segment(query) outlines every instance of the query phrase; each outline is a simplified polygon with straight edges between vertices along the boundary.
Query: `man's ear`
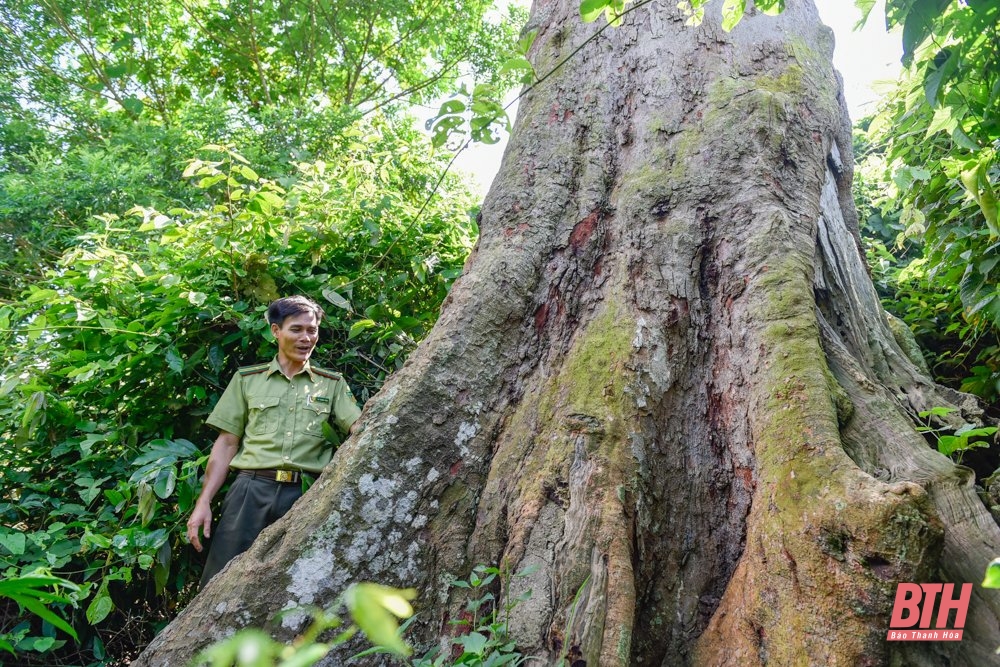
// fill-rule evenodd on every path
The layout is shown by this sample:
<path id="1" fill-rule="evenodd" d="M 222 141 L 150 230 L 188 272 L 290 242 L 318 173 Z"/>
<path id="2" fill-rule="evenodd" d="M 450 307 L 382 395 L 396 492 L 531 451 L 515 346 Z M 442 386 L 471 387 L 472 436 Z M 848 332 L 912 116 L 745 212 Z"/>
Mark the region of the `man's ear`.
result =
<path id="1" fill-rule="evenodd" d="M 280 328 L 278 324 L 272 323 L 270 326 L 270 328 L 272 335 L 275 339 L 276 341 Z"/>

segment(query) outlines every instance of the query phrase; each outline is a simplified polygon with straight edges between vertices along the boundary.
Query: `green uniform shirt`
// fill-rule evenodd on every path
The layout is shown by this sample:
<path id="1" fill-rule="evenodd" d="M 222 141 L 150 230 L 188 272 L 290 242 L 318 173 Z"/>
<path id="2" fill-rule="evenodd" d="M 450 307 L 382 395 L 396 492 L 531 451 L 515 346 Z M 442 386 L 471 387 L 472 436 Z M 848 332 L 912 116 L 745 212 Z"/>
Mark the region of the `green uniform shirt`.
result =
<path id="1" fill-rule="evenodd" d="M 240 447 L 230 467 L 240 469 L 290 469 L 318 473 L 332 459 L 333 447 L 324 435 L 323 426 L 332 416 L 337 426 L 346 434 L 361 413 L 347 384 L 339 374 L 306 364 L 304 369 L 290 380 L 283 375 L 276 358 L 269 363 L 239 368 L 206 422 L 212 426 L 240 437 Z"/>

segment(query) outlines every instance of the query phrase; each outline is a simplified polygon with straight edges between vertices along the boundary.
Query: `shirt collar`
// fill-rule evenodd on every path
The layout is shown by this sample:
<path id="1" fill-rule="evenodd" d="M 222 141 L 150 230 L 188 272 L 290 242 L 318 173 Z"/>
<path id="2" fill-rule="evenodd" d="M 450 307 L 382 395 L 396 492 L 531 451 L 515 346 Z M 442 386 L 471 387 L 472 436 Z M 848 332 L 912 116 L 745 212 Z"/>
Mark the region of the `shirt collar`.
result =
<path id="1" fill-rule="evenodd" d="M 268 365 L 267 374 L 269 377 L 275 373 L 281 374 L 281 369 L 277 359 L 277 354 Z M 309 360 L 307 360 L 304 365 L 303 371 L 308 374 L 311 382 L 316 382 L 316 375 L 312 368 Z"/>

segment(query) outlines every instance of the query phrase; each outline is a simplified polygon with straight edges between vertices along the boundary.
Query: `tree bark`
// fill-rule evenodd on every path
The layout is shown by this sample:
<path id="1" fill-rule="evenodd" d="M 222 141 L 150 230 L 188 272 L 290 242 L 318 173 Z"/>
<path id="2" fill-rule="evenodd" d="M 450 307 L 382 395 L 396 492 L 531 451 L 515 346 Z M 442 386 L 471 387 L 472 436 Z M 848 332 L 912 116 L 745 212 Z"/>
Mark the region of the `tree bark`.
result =
<path id="1" fill-rule="evenodd" d="M 510 621 L 521 650 L 551 664 L 565 657 L 591 665 L 762 664 L 989 664 L 1000 641 L 1000 599 L 977 585 L 962 642 L 886 642 L 896 582 L 979 582 L 988 561 L 1000 552 L 1000 531 L 974 492 L 972 473 L 935 452 L 913 426 L 916 412 L 937 405 L 958 405 L 972 418 L 976 403 L 934 384 L 894 340 L 860 254 L 852 188 L 851 135 L 839 78 L 831 66 L 832 32 L 821 25 L 811 2 L 792 2 L 778 18 L 749 13 L 731 34 L 720 30 L 718 5 L 709 6 L 703 25 L 689 28 L 672 0 L 641 6 L 591 41 L 523 99 L 501 170 L 482 208 L 481 238 L 430 336 L 364 410 L 361 432 L 345 444 L 315 488 L 209 585 L 134 664 L 182 665 L 202 646 L 247 625 L 267 625 L 276 637 L 293 637 L 304 616 L 277 612 L 331 602 L 351 581 L 368 580 L 420 589 L 414 640 L 427 647 L 448 634 L 462 602 L 449 580 L 466 578 L 474 565 L 503 563 L 511 572 L 537 565 L 532 575 L 511 579 L 502 596 L 531 592 Z M 546 73 L 600 30 L 579 20 L 577 0 L 537 1 L 528 26 L 540 30 L 531 51 L 537 72 Z M 346 653 L 334 653 L 321 664 L 342 664 Z"/>

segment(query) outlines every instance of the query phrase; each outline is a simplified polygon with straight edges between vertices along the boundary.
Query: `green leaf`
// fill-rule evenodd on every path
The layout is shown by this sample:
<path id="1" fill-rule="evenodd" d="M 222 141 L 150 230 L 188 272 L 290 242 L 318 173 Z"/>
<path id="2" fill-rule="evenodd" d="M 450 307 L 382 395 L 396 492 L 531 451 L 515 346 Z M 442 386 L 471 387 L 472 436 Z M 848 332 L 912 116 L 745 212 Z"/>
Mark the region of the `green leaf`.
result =
<path id="1" fill-rule="evenodd" d="M 36 600 L 11 596 L 18 604 L 40 618 L 73 637 L 74 639 L 78 639 L 76 632 L 67 622 Z"/>
<path id="2" fill-rule="evenodd" d="M 364 331 L 371 328 L 377 327 L 377 323 L 370 319 L 364 319 L 356 321 L 352 324 L 349 331 L 348 340 L 354 339 Z"/>
<path id="3" fill-rule="evenodd" d="M 427 122 L 433 122 L 432 145 L 436 148 L 445 145 L 453 134 L 461 134 L 460 129 L 465 122 L 464 118 L 457 116 L 447 116 L 437 119 L 432 119 Z"/>
<path id="4" fill-rule="evenodd" d="M 1000 588 L 1000 558 L 996 558 L 988 564 L 982 584 L 982 588 L 996 589 Z"/>
<path id="5" fill-rule="evenodd" d="M 783 12 L 785 8 L 785 0 L 755 0 L 755 7 L 763 13 L 767 15 L 775 16 Z"/>
<path id="6" fill-rule="evenodd" d="M 172 371 L 179 374 L 183 372 L 184 366 L 184 362 L 176 348 L 177 347 L 171 346 L 166 351 L 164 356 L 168 366 Z"/>
<path id="7" fill-rule="evenodd" d="M 201 452 L 191 441 L 181 438 L 171 440 L 165 439 L 156 439 L 146 443 L 141 454 L 132 461 L 132 466 L 142 466 L 153 462 L 164 463 L 172 463 L 178 460 L 195 457 Z"/>
<path id="8" fill-rule="evenodd" d="M 746 5 L 746 0 L 725 0 L 722 10 L 723 19 L 722 22 L 722 27 L 724 31 L 729 32 L 739 23 L 745 13 Z"/>
<path id="9" fill-rule="evenodd" d="M 406 618 L 412 615 L 413 611 L 409 603 L 416 595 L 415 589 L 402 590 L 371 583 L 359 583 L 351 586 L 345 591 L 344 600 L 354 621 L 373 644 L 383 646 L 398 656 L 409 656 L 412 650 L 399 636 L 396 618 Z"/>
<path id="10" fill-rule="evenodd" d="M 197 184 L 198 188 L 207 189 L 214 185 L 227 179 L 227 176 L 223 174 L 216 174 L 214 175 L 206 176 L 200 179 Z"/>
<path id="11" fill-rule="evenodd" d="M 944 132 L 950 135 L 959 127 L 959 120 L 964 114 L 964 109 L 950 106 L 941 106 L 935 112 L 931 122 L 928 126 L 925 134 L 925 138 L 929 138 L 938 132 Z"/>
<path id="12" fill-rule="evenodd" d="M 142 101 L 135 97 L 129 97 L 121 100 L 121 105 L 130 115 L 137 116 L 141 115 L 144 109 L 144 105 Z"/>
<path id="13" fill-rule="evenodd" d="M 138 484 L 139 493 L 138 496 L 138 510 L 142 526 L 146 526 L 151 520 L 156 508 L 156 502 L 154 494 L 151 487 L 147 482 L 143 481 Z"/>
<path id="14" fill-rule="evenodd" d="M 472 632 L 458 637 L 453 641 L 462 646 L 464 651 L 471 654 L 478 655 L 482 654 L 488 642 L 488 638 L 484 635 L 477 632 Z"/>
<path id="15" fill-rule="evenodd" d="M 331 646 L 321 643 L 316 643 L 303 646 L 297 650 L 293 655 L 282 660 L 279 667 L 309 667 L 319 661 L 329 653 Z"/>
<path id="16" fill-rule="evenodd" d="M 937 107 L 941 101 L 940 96 L 942 85 L 946 83 L 958 68 L 960 60 L 960 53 L 958 49 L 945 49 L 940 51 L 934 63 L 940 59 L 942 63 L 933 65 L 928 71 L 924 83 L 925 98 L 930 107 Z"/>
<path id="17" fill-rule="evenodd" d="M 157 590 L 157 594 L 161 594 L 165 588 L 169 577 L 171 560 L 171 549 L 170 542 L 166 541 L 160 548 L 157 553 L 156 562 L 156 566 L 154 569 L 154 582 Z"/>
<path id="18" fill-rule="evenodd" d="M 539 30 L 536 28 L 529 31 L 519 38 L 517 43 L 516 50 L 520 55 L 525 56 L 534 42 L 538 34 Z"/>
<path id="19" fill-rule="evenodd" d="M 935 19 L 949 4 L 948 0 L 910 0 L 908 10 L 905 15 L 902 38 L 903 52 L 902 60 L 904 65 L 909 66 L 912 62 L 916 49 L 932 33 Z"/>
<path id="20" fill-rule="evenodd" d="M 967 135 L 960 125 L 954 129 L 951 136 L 957 145 L 970 151 L 976 151 L 980 149 L 980 146 Z"/>
<path id="21" fill-rule="evenodd" d="M 945 416 L 957 410 L 957 408 L 940 406 L 936 406 L 929 409 L 918 413 L 918 417 L 925 418 L 931 416 Z"/>
<path id="22" fill-rule="evenodd" d="M 323 296 L 331 303 L 349 312 L 353 310 L 349 301 L 333 289 L 325 288 L 322 291 Z"/>
<path id="23" fill-rule="evenodd" d="M 128 32 L 124 32 L 122 37 L 117 40 L 112 44 L 111 49 L 113 51 L 129 48 L 130 49 L 136 39 L 136 35 Z"/>
<path id="24" fill-rule="evenodd" d="M 614 27 L 621 25 L 621 18 L 624 11 L 625 0 L 611 0 L 605 10 L 605 17 L 609 24 Z"/>
<path id="25" fill-rule="evenodd" d="M 596 20 L 605 10 L 610 5 L 610 0 L 582 0 L 580 7 L 580 16 L 585 23 L 590 23 Z"/>
<path id="26" fill-rule="evenodd" d="M 95 480 L 88 475 L 84 475 L 76 478 L 74 482 L 77 486 L 83 487 L 79 492 L 81 498 L 87 506 L 97 497 L 102 494 L 101 484 L 109 478 L 105 477 L 100 480 Z"/>
<path id="27" fill-rule="evenodd" d="M 176 468 L 172 465 L 161 469 L 157 476 L 153 486 L 154 491 L 158 497 L 165 500 L 174 493 L 176 482 Z"/>
<path id="28" fill-rule="evenodd" d="M 457 99 L 453 99 L 443 102 L 439 110 L 438 115 L 439 116 L 459 114 L 465 111 L 466 107 L 465 103 Z"/>
<path id="29" fill-rule="evenodd" d="M 862 15 L 858 22 L 854 27 L 855 30 L 860 30 L 867 21 L 872 10 L 876 4 L 876 0 L 855 0 L 855 6 L 861 11 Z"/>
<path id="30" fill-rule="evenodd" d="M 964 448 L 965 439 L 963 438 L 950 435 L 941 435 L 938 440 L 938 451 L 945 456 L 949 456 L 955 452 Z"/>
<path id="31" fill-rule="evenodd" d="M 96 625 L 105 619 L 113 610 L 114 606 L 107 589 L 107 584 L 105 581 L 86 610 L 86 618 L 91 625 Z"/>
<path id="32" fill-rule="evenodd" d="M 32 647 L 33 650 L 43 653 L 51 649 L 56 643 L 56 639 L 53 637 L 36 637 Z"/>
<path id="33" fill-rule="evenodd" d="M 250 167 L 244 164 L 239 165 L 234 169 L 237 171 L 245 178 L 250 181 L 255 182 L 259 181 L 259 177 L 257 173 Z"/>
<path id="34" fill-rule="evenodd" d="M 18 531 L 13 532 L 0 533 L 0 545 L 9 551 L 13 555 L 17 556 L 25 554 L 26 540 L 24 533 Z"/>
<path id="35" fill-rule="evenodd" d="M 119 63 L 106 67 L 104 71 L 106 76 L 112 79 L 121 77 L 128 72 L 128 68 L 126 64 Z"/>
<path id="36" fill-rule="evenodd" d="M 27 338 L 29 342 L 33 342 L 38 339 L 41 334 L 46 330 L 47 324 L 47 318 L 43 315 L 38 315 L 32 322 L 27 331 Z"/>

